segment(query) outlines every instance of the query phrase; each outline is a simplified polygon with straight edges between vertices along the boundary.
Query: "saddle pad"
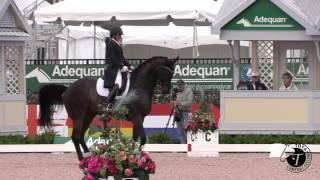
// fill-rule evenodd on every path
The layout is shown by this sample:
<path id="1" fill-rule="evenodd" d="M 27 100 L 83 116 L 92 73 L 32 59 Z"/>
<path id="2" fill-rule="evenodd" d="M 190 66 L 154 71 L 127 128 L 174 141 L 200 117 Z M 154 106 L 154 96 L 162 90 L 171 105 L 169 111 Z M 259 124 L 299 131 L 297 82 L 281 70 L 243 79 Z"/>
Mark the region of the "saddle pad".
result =
<path id="1" fill-rule="evenodd" d="M 98 94 L 101 96 L 103 96 L 107 97 L 109 94 L 109 90 L 108 88 L 104 88 L 104 80 L 102 78 L 98 78 L 96 85 L 96 89 Z M 123 97 L 128 94 L 130 83 L 130 73 L 126 73 L 128 74 L 128 79 L 126 85 L 125 91 L 122 93 L 121 97 Z M 119 88 L 121 88 L 122 82 L 122 75 L 120 71 L 120 69 L 117 74 L 116 81 L 115 79 L 115 84 L 119 84 Z"/>

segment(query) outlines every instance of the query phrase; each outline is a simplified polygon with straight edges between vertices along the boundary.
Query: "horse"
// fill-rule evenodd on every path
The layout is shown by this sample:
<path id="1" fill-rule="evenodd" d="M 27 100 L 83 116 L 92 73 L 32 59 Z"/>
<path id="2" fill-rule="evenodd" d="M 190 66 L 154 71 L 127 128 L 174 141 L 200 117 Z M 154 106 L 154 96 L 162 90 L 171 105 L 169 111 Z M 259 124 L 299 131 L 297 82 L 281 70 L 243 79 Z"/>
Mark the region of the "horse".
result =
<path id="1" fill-rule="evenodd" d="M 54 84 L 50 85 L 46 85 L 41 88 L 39 92 L 40 118 L 40 126 L 50 126 L 52 117 L 52 105 L 64 105 L 68 115 L 73 121 L 73 129 L 71 138 L 74 144 L 79 161 L 83 159 L 83 155 L 80 149 L 80 144 L 85 153 L 89 151 L 84 140 L 84 135 L 94 117 L 103 112 L 101 105 L 107 98 L 97 94 L 96 87 L 97 79 L 82 78 L 74 82 L 68 87 L 61 85 Z M 178 58 L 174 59 L 169 59 L 166 57 L 156 56 L 158 57 L 153 57 L 140 64 L 131 74 L 130 81 L 129 94 L 133 92 L 136 97 L 131 99 L 126 105 L 128 109 L 128 118 L 133 124 L 133 139 L 137 141 L 139 137 L 142 145 L 146 143 L 146 136 L 144 130 L 143 123 L 145 116 L 149 114 L 151 110 L 153 93 L 158 82 L 160 83 L 160 89 L 162 94 L 169 94 L 171 87 L 171 81 L 174 71 L 174 66 Z"/>

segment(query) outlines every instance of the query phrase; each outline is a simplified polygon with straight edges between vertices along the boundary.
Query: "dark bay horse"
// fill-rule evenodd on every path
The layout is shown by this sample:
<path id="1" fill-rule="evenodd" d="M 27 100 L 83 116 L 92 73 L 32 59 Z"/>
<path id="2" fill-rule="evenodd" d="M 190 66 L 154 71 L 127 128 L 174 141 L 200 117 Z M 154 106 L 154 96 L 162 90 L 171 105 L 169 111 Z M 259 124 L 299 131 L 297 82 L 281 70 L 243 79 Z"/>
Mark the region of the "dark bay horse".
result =
<path id="1" fill-rule="evenodd" d="M 72 138 L 79 160 L 84 159 L 80 149 L 80 143 L 84 152 L 89 152 L 88 148 L 84 140 L 84 135 L 94 117 L 102 112 L 101 105 L 107 97 L 103 97 L 97 94 L 96 85 L 97 80 L 93 79 L 84 78 L 76 81 L 68 87 L 61 85 L 47 85 L 42 87 L 39 92 L 40 116 L 40 124 L 43 126 L 50 125 L 52 117 L 52 106 L 56 104 L 64 104 L 69 117 L 73 120 L 73 127 Z M 126 105 L 129 110 L 128 118 L 133 122 L 133 139 L 137 140 L 139 137 L 142 145 L 146 143 L 146 138 L 143 126 L 144 117 L 150 113 L 151 109 L 153 92 L 154 92 L 157 82 L 160 82 L 161 93 L 166 94 L 170 92 L 171 85 L 171 81 L 174 71 L 174 65 L 178 58 L 171 60 L 165 57 L 154 57 L 149 59 L 137 67 L 131 74 L 131 82 L 129 92 L 134 92 L 135 97 Z"/>

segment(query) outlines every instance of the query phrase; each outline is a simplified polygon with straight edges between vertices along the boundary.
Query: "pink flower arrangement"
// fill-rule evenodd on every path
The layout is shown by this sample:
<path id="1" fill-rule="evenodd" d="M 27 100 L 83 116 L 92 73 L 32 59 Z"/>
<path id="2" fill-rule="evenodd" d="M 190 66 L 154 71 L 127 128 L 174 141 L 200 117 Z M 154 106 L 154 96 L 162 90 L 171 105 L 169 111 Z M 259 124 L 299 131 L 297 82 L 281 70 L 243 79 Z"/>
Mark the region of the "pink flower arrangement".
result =
<path id="1" fill-rule="evenodd" d="M 113 133 L 109 138 L 106 144 L 95 144 L 90 147 L 90 151 L 91 155 L 85 158 L 80 162 L 79 166 L 83 171 L 85 180 L 95 180 L 99 178 L 106 178 L 109 176 L 113 176 L 116 180 L 124 178 L 132 177 L 136 177 L 140 180 L 149 180 L 149 174 L 155 173 L 156 166 L 154 161 L 150 158 L 149 154 L 145 152 L 140 150 L 140 145 L 132 140 L 123 136 L 120 132 L 120 134 Z"/>
<path id="2" fill-rule="evenodd" d="M 209 112 L 198 111 L 194 114 L 193 114 L 191 119 L 186 122 L 185 129 L 187 131 L 198 132 L 196 131 L 201 130 L 205 132 L 208 131 L 212 131 L 212 132 L 218 128 L 214 122 L 214 118 L 213 113 Z"/>
<path id="3" fill-rule="evenodd" d="M 140 169 L 142 169 L 147 172 L 150 173 L 155 173 L 155 169 L 156 167 L 154 162 L 147 153 L 146 153 L 142 151 L 141 153 L 141 157 L 138 161 L 138 165 Z"/>

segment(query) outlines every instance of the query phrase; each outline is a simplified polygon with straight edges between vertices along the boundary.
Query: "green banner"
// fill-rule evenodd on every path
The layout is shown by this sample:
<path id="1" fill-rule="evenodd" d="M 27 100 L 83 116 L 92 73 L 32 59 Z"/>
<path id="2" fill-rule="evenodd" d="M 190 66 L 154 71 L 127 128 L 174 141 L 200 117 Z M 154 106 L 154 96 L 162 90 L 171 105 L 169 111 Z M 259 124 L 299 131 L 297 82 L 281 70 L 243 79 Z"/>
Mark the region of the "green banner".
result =
<path id="1" fill-rule="evenodd" d="M 306 29 L 302 26 L 277 6 L 269 0 L 257 0 L 237 16 L 225 25 L 222 29 L 229 30 L 303 30 Z"/>
<path id="2" fill-rule="evenodd" d="M 231 64 L 179 64 L 175 66 L 174 76 L 172 80 L 173 85 L 179 79 L 183 79 L 187 84 L 193 88 L 193 90 L 198 90 L 202 89 L 203 90 L 228 89 L 232 89 L 233 81 L 233 65 Z"/>
<path id="3" fill-rule="evenodd" d="M 93 78 L 97 78 L 103 76 L 105 65 L 26 65 L 26 74 L 27 90 L 28 94 L 33 93 L 37 93 L 42 85 L 51 83 L 68 85 L 78 79 L 86 77 Z M 224 89 L 232 89 L 233 79 L 233 68 L 232 64 L 200 64 L 202 65 L 194 64 L 186 64 L 182 65 L 176 65 L 175 67 L 174 76 L 172 80 L 173 85 L 179 79 L 183 79 L 195 89 L 193 90 L 205 89 L 203 90 Z"/>
<path id="4" fill-rule="evenodd" d="M 44 84 L 52 84 L 50 83 L 59 84 L 63 84 L 67 85 L 73 82 L 78 79 L 85 77 L 90 77 L 97 78 L 102 76 L 104 72 L 105 65 L 26 65 L 26 73 L 27 91 L 38 92 L 40 86 Z"/>

